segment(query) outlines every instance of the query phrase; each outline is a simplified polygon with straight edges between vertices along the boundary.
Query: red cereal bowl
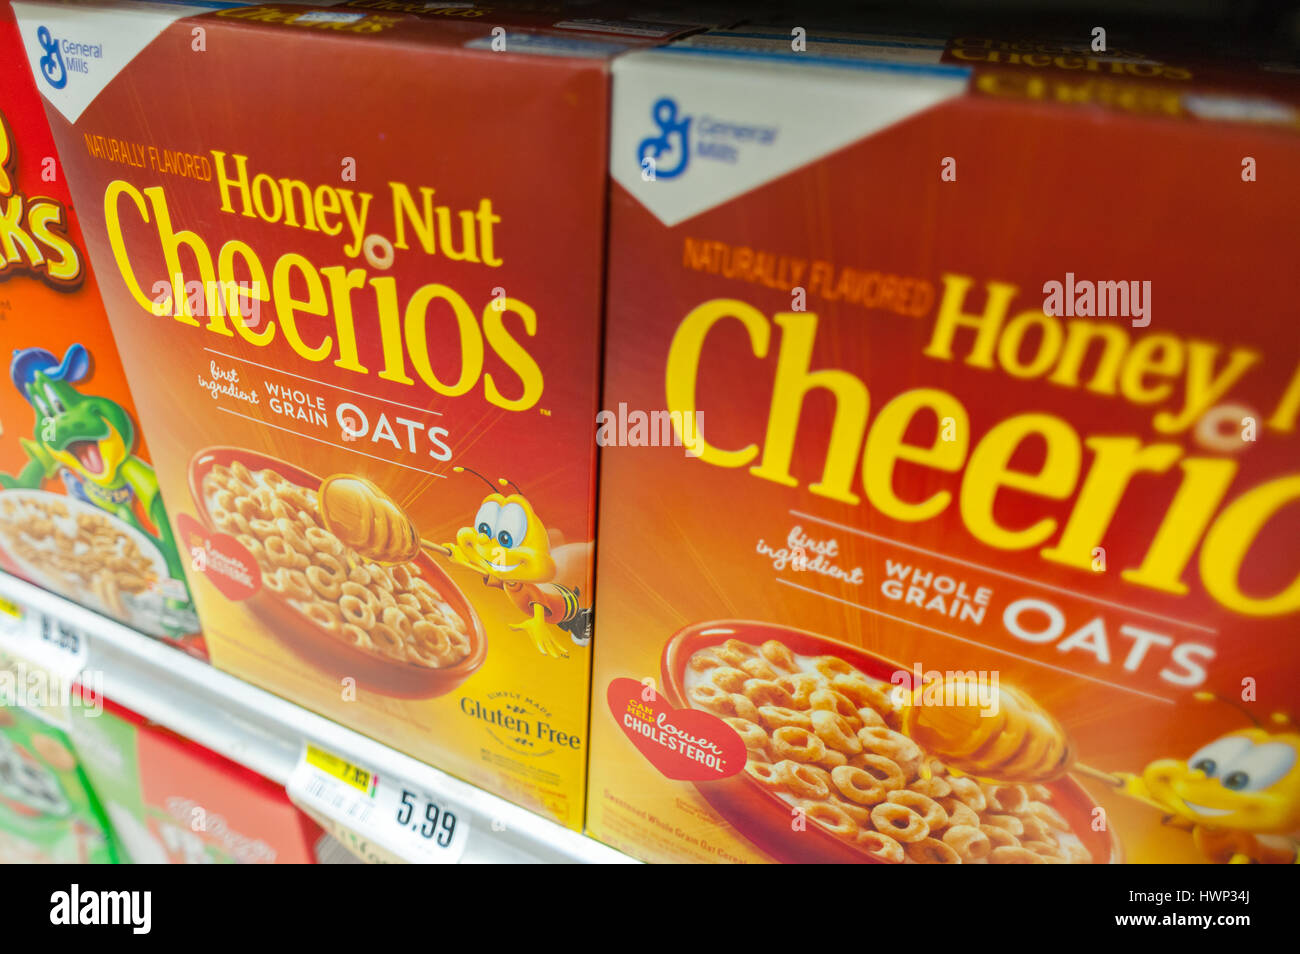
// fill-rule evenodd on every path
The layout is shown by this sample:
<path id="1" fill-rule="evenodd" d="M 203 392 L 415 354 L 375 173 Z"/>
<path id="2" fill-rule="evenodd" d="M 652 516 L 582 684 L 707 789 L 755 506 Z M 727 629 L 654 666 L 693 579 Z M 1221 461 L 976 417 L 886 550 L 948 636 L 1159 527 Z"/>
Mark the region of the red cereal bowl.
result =
<path id="1" fill-rule="evenodd" d="M 295 610 L 285 599 L 261 587 L 247 602 L 253 612 L 265 621 L 273 635 L 300 657 L 335 678 L 354 677 L 358 686 L 385 696 L 409 699 L 432 698 L 451 692 L 484 664 L 488 644 L 481 620 L 459 586 L 422 550 L 413 562 L 419 573 L 470 626 L 471 648 L 469 655 L 454 665 L 437 670 L 404 662 L 390 662 L 349 645 Z M 217 465 L 229 466 L 237 460 L 251 471 L 269 469 L 301 487 L 318 488 L 322 478 L 285 461 L 247 449 L 220 446 L 203 449 L 194 455 L 189 467 L 190 492 L 201 521 L 211 532 L 217 532 L 202 489 L 204 478 Z"/>
<path id="2" fill-rule="evenodd" d="M 702 796 L 736 831 L 779 863 L 881 863 L 861 849 L 808 821 L 805 831 L 792 830 L 791 804 L 744 772 L 724 780 L 694 783 Z M 769 640 L 778 640 L 798 655 L 839 657 L 870 677 L 888 682 L 891 674 L 907 667 L 848 643 L 789 627 L 756 621 L 721 620 L 693 624 L 678 631 L 665 645 L 661 659 L 662 680 L 666 699 L 674 708 L 692 708 L 686 693 L 687 663 L 697 651 L 734 639 L 757 647 Z M 1097 805 L 1076 780 L 1068 775 L 1046 785 L 1053 793 L 1052 804 L 1068 822 L 1096 863 L 1118 863 L 1120 846 L 1113 833 L 1093 831 L 1092 822 Z"/>

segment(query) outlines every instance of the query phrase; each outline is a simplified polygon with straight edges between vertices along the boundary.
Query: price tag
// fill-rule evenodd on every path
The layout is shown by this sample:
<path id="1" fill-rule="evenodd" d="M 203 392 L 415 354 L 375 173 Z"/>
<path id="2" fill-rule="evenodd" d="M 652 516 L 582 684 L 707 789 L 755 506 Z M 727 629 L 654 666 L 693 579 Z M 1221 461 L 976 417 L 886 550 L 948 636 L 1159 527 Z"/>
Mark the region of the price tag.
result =
<path id="1" fill-rule="evenodd" d="M 5 599 L 5 607 L 0 609 L 0 666 L 10 673 L 12 692 L 6 692 L 0 702 L 19 706 L 64 729 L 69 723 L 69 707 L 74 704 L 70 689 L 83 674 L 88 656 L 88 640 L 85 633 L 54 618 Z"/>
<path id="2" fill-rule="evenodd" d="M 308 813 L 323 816 L 335 824 L 329 826 L 338 836 L 341 828 L 354 833 L 357 839 L 372 843 L 381 852 L 410 863 L 456 864 L 464 854 L 469 835 L 468 812 L 442 798 L 436 798 L 401 779 L 382 777 L 363 767 L 308 744 L 292 772 L 287 787 L 290 798 Z"/>
<path id="3" fill-rule="evenodd" d="M 89 642 L 84 632 L 52 617 L 32 611 L 6 600 L 4 607 L 0 607 L 0 648 L 65 679 L 74 680 L 84 667 L 87 659 Z"/>

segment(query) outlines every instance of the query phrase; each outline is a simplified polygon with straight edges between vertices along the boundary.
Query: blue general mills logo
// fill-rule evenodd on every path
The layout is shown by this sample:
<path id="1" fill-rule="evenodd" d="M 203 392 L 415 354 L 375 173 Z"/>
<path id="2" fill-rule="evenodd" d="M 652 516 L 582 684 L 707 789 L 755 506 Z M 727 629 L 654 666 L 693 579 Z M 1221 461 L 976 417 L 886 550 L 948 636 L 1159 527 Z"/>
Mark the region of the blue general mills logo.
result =
<path id="1" fill-rule="evenodd" d="M 53 38 L 48 27 L 41 25 L 37 31 L 37 41 L 44 54 L 39 61 L 40 71 L 46 82 L 53 88 L 57 90 L 62 89 L 66 86 L 68 77 L 58 40 Z"/>
<path id="2" fill-rule="evenodd" d="M 754 150 L 776 146 L 779 133 L 778 127 L 736 118 L 729 118 L 703 113 L 697 116 L 680 114 L 677 101 L 665 95 L 656 101 L 651 110 L 651 117 L 660 133 L 644 138 L 638 145 L 637 157 L 644 180 L 673 179 L 685 172 L 692 159 L 715 161 L 734 165 L 739 163 Z"/>
<path id="3" fill-rule="evenodd" d="M 47 26 L 41 25 L 37 30 L 36 37 L 42 54 L 38 63 L 40 74 L 52 89 L 61 90 L 67 85 L 70 75 L 76 73 L 87 74 L 91 72 L 93 61 L 103 59 L 103 43 L 86 42 L 54 37 Z"/>
<path id="4" fill-rule="evenodd" d="M 640 142 L 637 157 L 644 177 L 648 179 L 672 179 L 682 174 L 688 166 L 690 157 L 689 142 L 691 116 L 678 117 L 678 104 L 671 97 L 662 97 L 652 106 L 651 117 L 659 129 L 659 134 L 647 137 Z M 667 156 L 667 163 L 660 161 Z"/>

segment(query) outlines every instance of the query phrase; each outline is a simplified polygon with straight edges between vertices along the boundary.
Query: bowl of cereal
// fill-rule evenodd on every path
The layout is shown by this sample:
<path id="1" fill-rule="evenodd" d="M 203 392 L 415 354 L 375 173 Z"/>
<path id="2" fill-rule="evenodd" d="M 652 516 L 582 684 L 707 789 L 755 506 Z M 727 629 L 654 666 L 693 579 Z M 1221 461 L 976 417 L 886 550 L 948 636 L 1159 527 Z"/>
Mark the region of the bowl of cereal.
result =
<path id="1" fill-rule="evenodd" d="M 0 492 L 0 554 L 7 555 L 13 571 L 47 589 L 59 593 L 156 637 L 169 634 L 162 622 L 163 592 L 157 582 L 168 579 L 169 569 L 154 539 L 98 506 L 71 495 L 36 489 L 11 489 Z"/>
<path id="2" fill-rule="evenodd" d="M 355 678 L 358 685 L 393 698 L 431 698 L 452 691 L 481 666 L 488 650 L 486 636 L 474 608 L 453 580 L 422 551 L 411 561 L 388 565 L 364 558 L 326 528 L 318 504 L 319 477 L 285 461 L 240 447 L 209 447 L 196 454 L 189 467 L 190 491 L 204 525 L 232 537 L 252 555 L 261 573 L 261 587 L 248 603 L 282 642 L 304 659 L 334 676 Z"/>
<path id="3" fill-rule="evenodd" d="M 1092 831 L 1094 801 L 1069 775 L 1045 784 L 991 782 L 952 771 L 900 731 L 902 721 L 889 676 L 907 667 L 858 647 L 806 631 L 764 622 L 726 620 L 693 624 L 677 632 L 665 646 L 661 661 L 664 692 L 673 706 L 711 711 L 739 733 L 749 753 L 743 772 L 726 780 L 695 783 L 702 796 L 741 834 L 777 861 L 799 863 L 1102 863 L 1118 860 L 1112 833 Z"/>

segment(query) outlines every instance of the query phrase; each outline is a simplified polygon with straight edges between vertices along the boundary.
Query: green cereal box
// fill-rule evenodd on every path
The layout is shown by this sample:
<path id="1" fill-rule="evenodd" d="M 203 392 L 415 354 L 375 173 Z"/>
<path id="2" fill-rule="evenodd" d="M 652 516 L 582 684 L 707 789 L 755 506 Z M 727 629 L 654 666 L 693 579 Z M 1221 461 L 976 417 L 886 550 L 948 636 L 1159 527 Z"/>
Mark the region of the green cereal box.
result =
<path id="1" fill-rule="evenodd" d="M 117 863 L 117 852 L 101 807 L 79 765 L 67 735 L 26 710 L 0 706 L 0 863 Z"/>

